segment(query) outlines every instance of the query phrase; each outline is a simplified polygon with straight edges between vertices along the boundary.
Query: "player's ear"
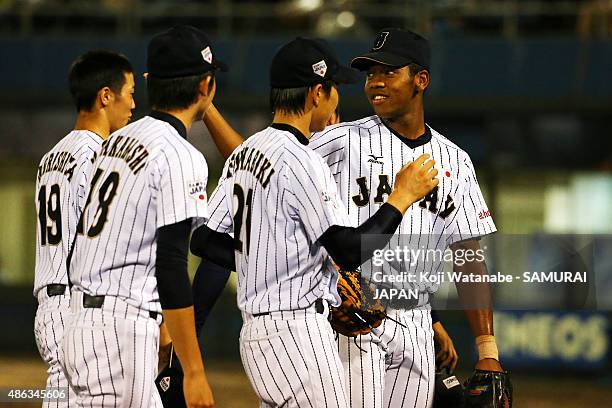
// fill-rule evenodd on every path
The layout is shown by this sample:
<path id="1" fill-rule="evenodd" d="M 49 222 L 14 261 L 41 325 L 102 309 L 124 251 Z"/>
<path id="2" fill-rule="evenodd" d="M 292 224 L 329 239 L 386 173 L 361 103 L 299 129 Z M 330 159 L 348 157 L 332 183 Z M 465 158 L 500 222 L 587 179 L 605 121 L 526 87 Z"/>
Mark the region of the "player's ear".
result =
<path id="1" fill-rule="evenodd" d="M 428 86 L 430 81 L 430 76 L 429 71 L 425 70 L 420 70 L 415 76 L 415 85 L 420 92 L 424 92 Z"/>
<path id="2" fill-rule="evenodd" d="M 102 87 L 98 92 L 98 98 L 97 98 L 99 102 L 101 107 L 103 108 L 109 105 L 114 97 L 114 94 L 112 90 L 108 87 Z"/>
<path id="3" fill-rule="evenodd" d="M 212 99 L 213 94 L 214 95 L 216 87 L 215 79 L 213 75 L 206 75 L 200 82 L 199 86 L 199 90 L 200 94 L 201 94 Z"/>
<path id="4" fill-rule="evenodd" d="M 324 94 L 322 87 L 322 84 L 316 84 L 310 88 L 309 95 L 312 101 L 313 106 L 316 107 L 318 106 Z"/>

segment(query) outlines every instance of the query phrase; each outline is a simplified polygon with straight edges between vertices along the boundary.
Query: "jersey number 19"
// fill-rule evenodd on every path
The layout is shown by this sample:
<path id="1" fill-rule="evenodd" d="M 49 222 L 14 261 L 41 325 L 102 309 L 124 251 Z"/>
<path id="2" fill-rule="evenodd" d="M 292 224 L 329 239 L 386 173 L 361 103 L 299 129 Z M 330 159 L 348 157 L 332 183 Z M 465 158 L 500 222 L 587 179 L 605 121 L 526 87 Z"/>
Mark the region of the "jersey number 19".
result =
<path id="1" fill-rule="evenodd" d="M 43 184 L 40 188 L 38 194 L 38 213 L 40 232 L 40 242 L 41 246 L 52 245 L 56 245 L 60 243 L 62 238 L 62 220 L 60 202 L 60 189 L 58 184 L 54 184 L 49 188 L 49 196 L 47 199 L 47 186 Z M 47 224 L 51 220 L 51 225 Z"/>

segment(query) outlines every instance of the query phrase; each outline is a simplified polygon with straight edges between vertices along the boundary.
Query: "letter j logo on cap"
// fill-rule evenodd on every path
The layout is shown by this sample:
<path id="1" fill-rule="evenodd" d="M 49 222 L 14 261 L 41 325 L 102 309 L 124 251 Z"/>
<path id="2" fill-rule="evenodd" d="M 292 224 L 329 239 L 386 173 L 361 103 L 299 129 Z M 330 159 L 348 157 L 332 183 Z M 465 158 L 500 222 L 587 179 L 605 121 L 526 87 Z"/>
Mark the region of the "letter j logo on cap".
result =
<path id="1" fill-rule="evenodd" d="M 388 31 L 384 31 L 380 33 L 380 34 L 377 38 L 373 47 L 372 46 L 372 50 L 377 50 L 381 48 L 384 44 L 389 34 L 389 32 Z"/>

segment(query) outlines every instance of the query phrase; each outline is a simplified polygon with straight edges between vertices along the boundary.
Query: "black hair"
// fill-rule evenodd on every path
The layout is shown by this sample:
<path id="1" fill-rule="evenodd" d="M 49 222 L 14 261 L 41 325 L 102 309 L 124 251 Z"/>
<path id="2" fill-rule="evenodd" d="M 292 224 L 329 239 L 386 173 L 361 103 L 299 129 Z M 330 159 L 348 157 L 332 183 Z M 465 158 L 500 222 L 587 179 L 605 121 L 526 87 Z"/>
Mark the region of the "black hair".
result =
<path id="1" fill-rule="evenodd" d="M 424 70 L 428 72 L 430 71 L 426 68 L 415 63 L 409 63 L 408 66 L 410 76 L 415 76 L 420 72 Z M 413 97 L 415 97 L 418 93 L 415 88 L 413 92 Z M 426 91 L 427 93 L 427 89 L 426 88 L 423 92 L 424 95 Z"/>
<path id="2" fill-rule="evenodd" d="M 299 115 L 304 113 L 306 98 L 310 89 L 317 84 L 311 86 L 292 88 L 272 88 L 270 92 L 270 107 L 273 112 L 280 112 Z M 336 84 L 331 80 L 327 80 L 321 83 L 323 91 L 326 95 L 330 94 L 332 87 Z"/>
<path id="3" fill-rule="evenodd" d="M 178 110 L 187 108 L 197 101 L 199 90 L 199 84 L 208 76 L 212 77 L 207 89 L 210 93 L 214 85 L 214 74 L 210 71 L 201 74 L 176 78 L 161 78 L 149 75 L 147 78 L 147 89 L 149 105 L 154 109 L 163 110 Z"/>
<path id="4" fill-rule="evenodd" d="M 424 67 L 419 65 L 415 63 L 410 63 L 409 65 L 408 63 L 409 72 L 411 76 L 415 76 L 417 74 L 421 71 L 425 70 L 430 71 Z"/>
<path id="5" fill-rule="evenodd" d="M 107 87 L 111 89 L 114 93 L 120 93 L 125 83 L 125 73 L 133 73 L 132 65 L 124 55 L 112 51 L 100 50 L 94 50 L 80 56 L 71 65 L 68 78 L 70 92 L 77 111 L 90 111 L 93 107 L 95 100 L 100 89 Z"/>

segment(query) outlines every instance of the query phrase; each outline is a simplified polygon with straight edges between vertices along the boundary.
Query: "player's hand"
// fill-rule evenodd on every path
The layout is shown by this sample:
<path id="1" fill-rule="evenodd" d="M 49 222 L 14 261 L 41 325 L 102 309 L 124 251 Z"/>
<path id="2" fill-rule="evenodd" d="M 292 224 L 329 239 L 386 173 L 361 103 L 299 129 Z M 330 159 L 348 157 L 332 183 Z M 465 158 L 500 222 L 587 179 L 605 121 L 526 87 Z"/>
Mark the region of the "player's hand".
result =
<path id="1" fill-rule="evenodd" d="M 451 373 L 455 371 L 459 358 L 451 338 L 450 337 L 440 322 L 433 323 L 434 340 L 439 350 L 436 356 L 436 361 L 438 368 L 448 367 Z"/>
<path id="2" fill-rule="evenodd" d="M 386 202 L 394 206 L 403 213 L 415 202 L 421 199 L 438 185 L 439 181 L 436 177 L 439 172 L 434 168 L 435 160 L 428 160 L 430 156 L 427 154 L 423 154 L 414 161 L 403 166 L 396 175 L 394 189 Z"/>
<path id="3" fill-rule="evenodd" d="M 213 395 L 204 372 L 192 374 L 185 374 L 183 382 L 183 388 L 186 404 L 188 408 L 213 408 L 215 405 Z"/>
<path id="4" fill-rule="evenodd" d="M 501 366 L 500 362 L 492 358 L 487 358 L 481 360 L 476 363 L 475 368 L 477 369 L 490 371 L 501 372 L 504 370 Z"/>

